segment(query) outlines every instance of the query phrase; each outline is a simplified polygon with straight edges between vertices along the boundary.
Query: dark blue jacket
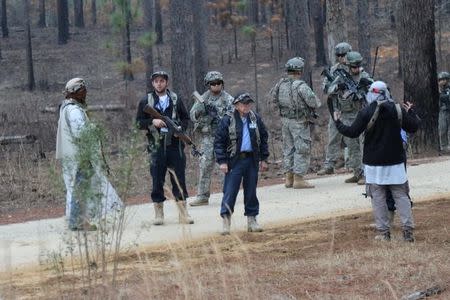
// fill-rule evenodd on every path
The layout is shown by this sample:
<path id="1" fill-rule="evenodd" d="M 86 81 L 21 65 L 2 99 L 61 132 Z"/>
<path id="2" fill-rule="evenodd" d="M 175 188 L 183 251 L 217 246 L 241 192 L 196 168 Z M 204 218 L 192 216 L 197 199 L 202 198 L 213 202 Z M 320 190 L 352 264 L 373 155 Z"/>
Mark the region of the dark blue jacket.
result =
<path id="1" fill-rule="evenodd" d="M 237 138 L 236 145 L 236 153 L 235 157 L 231 157 L 231 149 L 229 149 L 231 143 L 229 133 L 229 129 L 231 121 L 231 117 L 229 115 L 225 115 L 222 119 L 217 130 L 215 135 L 214 148 L 216 159 L 219 164 L 228 163 L 231 169 L 236 161 L 241 147 L 242 141 L 243 123 L 238 111 L 234 110 L 234 115 L 236 122 L 236 134 Z M 268 133 L 264 124 L 259 115 L 255 113 L 257 120 L 257 125 L 260 137 L 260 144 L 258 148 L 256 133 L 254 128 L 249 128 L 253 152 L 253 157 L 256 163 L 266 160 L 269 156 L 268 145 Z M 250 116 L 247 116 L 247 127 L 250 123 Z"/>

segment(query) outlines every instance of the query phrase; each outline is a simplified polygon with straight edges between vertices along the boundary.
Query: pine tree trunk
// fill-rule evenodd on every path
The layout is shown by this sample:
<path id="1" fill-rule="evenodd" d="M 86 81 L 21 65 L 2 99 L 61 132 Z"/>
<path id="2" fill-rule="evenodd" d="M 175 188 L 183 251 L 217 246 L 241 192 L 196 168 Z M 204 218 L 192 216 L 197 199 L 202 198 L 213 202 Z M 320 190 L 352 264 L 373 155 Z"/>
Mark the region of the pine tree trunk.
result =
<path id="1" fill-rule="evenodd" d="M 39 0 L 39 17 L 37 25 L 40 28 L 45 28 L 46 26 L 46 4 L 45 0 Z"/>
<path id="2" fill-rule="evenodd" d="M 91 0 L 91 14 L 92 24 L 95 26 L 97 23 L 97 9 L 96 0 Z"/>
<path id="3" fill-rule="evenodd" d="M 399 0 L 397 29 L 401 57 L 404 85 L 404 100 L 415 102 L 415 108 L 422 120 L 421 128 L 417 134 L 413 137 L 413 146 L 416 151 L 421 150 L 425 150 L 438 149 L 438 103 L 439 99 L 437 81 L 435 38 L 434 0 Z"/>
<path id="4" fill-rule="evenodd" d="M 29 91 L 34 90 L 35 86 L 34 72 L 33 67 L 32 49 L 31 38 L 31 33 L 30 22 L 29 9 L 30 11 L 29 4 L 29 0 L 23 0 L 24 14 L 25 24 L 25 38 L 26 58 L 27 82 L 27 87 Z"/>
<path id="5" fill-rule="evenodd" d="M 131 65 L 132 60 L 131 57 L 131 50 L 130 31 L 131 15 L 131 11 L 130 0 L 124 0 L 122 8 L 122 13 L 124 20 L 124 25 L 122 29 L 122 52 L 124 61 L 127 65 L 123 73 L 123 79 L 129 81 L 135 80 L 132 72 Z"/>
<path id="6" fill-rule="evenodd" d="M 84 28 L 85 24 L 84 23 L 84 15 L 83 4 L 83 0 L 73 0 L 74 8 L 74 24 L 75 26 L 80 28 Z"/>
<path id="7" fill-rule="evenodd" d="M 152 45 L 146 45 L 144 52 L 144 59 L 146 66 L 146 84 L 147 92 L 150 92 L 152 89 L 151 76 L 153 72 L 153 49 Z M 154 12 L 153 8 L 152 1 L 143 1 L 144 21 L 144 30 L 147 32 L 153 33 L 153 12 Z"/>
<path id="8" fill-rule="evenodd" d="M 68 0 L 57 0 L 57 4 L 58 26 L 58 44 L 62 45 L 63 44 L 67 44 L 69 37 L 69 19 L 68 4 Z"/>
<path id="9" fill-rule="evenodd" d="M 171 49 L 172 81 L 172 86 L 181 99 L 184 99 L 186 106 L 190 109 L 192 102 L 192 100 L 190 96 L 194 89 L 193 55 L 192 50 L 192 35 L 191 31 L 192 25 L 190 21 L 191 17 L 190 13 L 191 11 L 190 2 L 182 0 L 170 0 L 170 28 L 171 34 L 170 41 Z"/>
<path id="10" fill-rule="evenodd" d="M 363 56 L 363 65 L 366 70 L 369 70 L 371 63 L 371 43 L 370 30 L 369 25 L 370 27 L 369 4 L 369 0 L 358 0 L 357 2 L 358 36 L 358 46 L 360 54 Z"/>
<path id="11" fill-rule="evenodd" d="M 192 0 L 193 22 L 194 46 L 194 57 L 195 79 L 195 84 L 196 90 L 201 93 L 204 92 L 205 88 L 204 82 L 203 80 L 207 70 L 208 60 L 208 50 L 206 41 L 207 27 L 207 18 L 205 18 L 206 12 L 203 1 Z"/>
<path id="12" fill-rule="evenodd" d="M 162 15 L 160 3 L 160 0 L 156 0 L 154 1 L 155 7 L 155 29 L 157 36 L 156 44 L 163 44 L 163 32 L 162 19 Z"/>
<path id="13" fill-rule="evenodd" d="M 310 86 L 311 84 L 310 74 L 311 70 L 311 64 L 310 55 L 309 51 L 311 43 L 310 38 L 310 24 L 309 24 L 307 0 L 288 0 L 289 4 L 289 32 L 290 40 L 291 52 L 293 56 L 298 56 L 302 57 L 305 61 L 305 65 L 303 78 Z"/>
<path id="14" fill-rule="evenodd" d="M 323 7 L 325 0 L 310 0 L 310 6 L 313 18 L 314 29 L 314 33 L 316 50 L 315 52 L 316 56 L 316 66 L 323 66 L 327 65 L 327 57 L 325 48 L 324 37 L 324 27 L 325 23 L 324 14 L 324 9 Z"/>
<path id="15" fill-rule="evenodd" d="M 329 61 L 333 64 L 335 61 L 334 49 L 335 45 L 341 42 L 348 42 L 348 38 L 347 25 L 345 17 L 345 8 L 343 0 L 326 0 L 326 19 L 327 37 L 328 55 Z"/>
<path id="16" fill-rule="evenodd" d="M 2 34 L 3 38 L 7 38 L 9 36 L 9 32 L 7 22 L 7 11 L 6 0 L 1 0 L 1 20 Z"/>
<path id="17" fill-rule="evenodd" d="M 248 2 L 247 0 L 248 6 L 248 15 L 250 23 L 253 24 L 258 25 L 259 23 L 259 5 L 258 0 L 249 0 Z"/>

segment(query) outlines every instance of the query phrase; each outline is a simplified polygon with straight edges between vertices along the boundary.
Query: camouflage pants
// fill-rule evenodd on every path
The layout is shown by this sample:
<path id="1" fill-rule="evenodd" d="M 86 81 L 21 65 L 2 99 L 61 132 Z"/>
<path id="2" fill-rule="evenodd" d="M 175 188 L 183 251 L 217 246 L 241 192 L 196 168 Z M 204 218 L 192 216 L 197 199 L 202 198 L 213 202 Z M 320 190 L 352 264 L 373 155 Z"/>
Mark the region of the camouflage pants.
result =
<path id="1" fill-rule="evenodd" d="M 353 173 L 355 176 L 359 176 L 363 173 L 362 160 L 362 144 L 363 138 L 362 134 L 359 138 L 349 138 L 342 135 L 338 132 L 334 122 L 330 119 L 328 130 L 329 138 L 326 155 L 325 168 L 333 168 L 336 161 L 339 156 L 340 151 L 340 146 L 342 139 L 345 144 L 348 150 L 348 160 L 346 163 L 347 167 L 353 169 Z M 354 114 L 347 114 L 343 113 L 341 119 L 342 122 L 346 125 L 351 125 L 356 117 Z"/>
<path id="2" fill-rule="evenodd" d="M 282 118 L 282 127 L 283 149 L 283 163 L 285 172 L 292 172 L 299 175 L 305 175 L 307 172 L 310 164 L 311 148 L 311 129 L 309 124 L 305 122 L 300 122 L 294 119 Z"/>
<path id="3" fill-rule="evenodd" d="M 214 145 L 214 136 L 210 135 L 202 135 L 201 140 L 201 151 L 204 153 L 200 159 L 200 169 L 198 185 L 197 190 L 197 199 L 202 200 L 209 199 L 210 195 L 210 188 L 212 175 L 214 168 L 215 164 Z"/>
<path id="4" fill-rule="evenodd" d="M 343 136 L 339 133 L 331 117 L 330 118 L 328 124 L 328 131 L 327 129 L 328 137 L 328 143 L 326 151 L 326 158 L 324 164 L 324 169 L 330 169 L 334 168 L 337 160 L 341 157 L 342 153 L 341 145 L 343 140 Z"/>
<path id="5" fill-rule="evenodd" d="M 438 125 L 439 136 L 440 146 L 440 150 L 450 150 L 450 144 L 449 146 L 450 136 L 450 111 L 448 111 L 440 110 L 439 114 Z"/>

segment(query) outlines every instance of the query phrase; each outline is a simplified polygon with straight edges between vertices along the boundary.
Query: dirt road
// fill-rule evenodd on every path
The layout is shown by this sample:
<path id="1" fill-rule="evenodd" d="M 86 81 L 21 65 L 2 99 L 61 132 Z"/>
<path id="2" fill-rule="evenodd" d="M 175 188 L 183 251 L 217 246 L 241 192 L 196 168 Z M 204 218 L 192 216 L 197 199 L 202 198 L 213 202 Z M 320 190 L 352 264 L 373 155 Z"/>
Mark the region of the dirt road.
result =
<path id="1" fill-rule="evenodd" d="M 334 215 L 341 215 L 370 209 L 370 202 L 362 194 L 366 188 L 362 186 L 342 183 L 347 175 L 340 175 L 310 180 L 316 187 L 315 189 L 301 190 L 286 189 L 283 185 L 276 185 L 258 188 L 258 195 L 260 202 L 260 223 L 266 227 L 277 224 L 287 223 L 303 219 Z M 221 220 L 218 213 L 220 205 L 221 194 L 214 194 L 211 199 L 211 204 L 206 207 L 190 208 L 190 212 L 195 220 L 195 225 L 183 226 L 178 224 L 177 210 L 173 201 L 168 201 L 165 208 L 166 216 L 166 226 L 152 226 L 153 209 L 150 204 L 137 205 L 128 207 L 126 212 L 128 223 L 124 234 L 123 243 L 124 249 L 136 244 L 142 246 L 195 238 L 218 234 L 221 227 Z M 71 233 L 66 230 L 64 218 L 57 218 L 0 226 L 0 271 L 8 271 L 15 270 L 24 265 L 37 264 L 47 260 L 52 251 L 64 253 L 68 246 L 67 241 Z M 416 201 L 420 201 L 444 196 L 450 194 L 450 182 L 449 178 L 450 160 L 408 167 L 412 198 Z M 246 229 L 246 219 L 243 215 L 242 195 L 240 193 L 232 221 L 232 230 L 241 231 Z"/>

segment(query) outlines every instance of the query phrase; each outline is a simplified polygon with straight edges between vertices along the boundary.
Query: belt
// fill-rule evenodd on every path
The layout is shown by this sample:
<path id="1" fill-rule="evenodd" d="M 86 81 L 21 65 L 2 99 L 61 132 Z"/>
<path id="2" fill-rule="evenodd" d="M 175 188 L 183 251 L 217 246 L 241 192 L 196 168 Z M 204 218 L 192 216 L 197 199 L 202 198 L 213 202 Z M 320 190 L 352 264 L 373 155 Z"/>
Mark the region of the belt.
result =
<path id="1" fill-rule="evenodd" d="M 253 157 L 253 152 L 240 152 L 238 155 L 239 159 L 245 159 L 243 158 Z"/>

